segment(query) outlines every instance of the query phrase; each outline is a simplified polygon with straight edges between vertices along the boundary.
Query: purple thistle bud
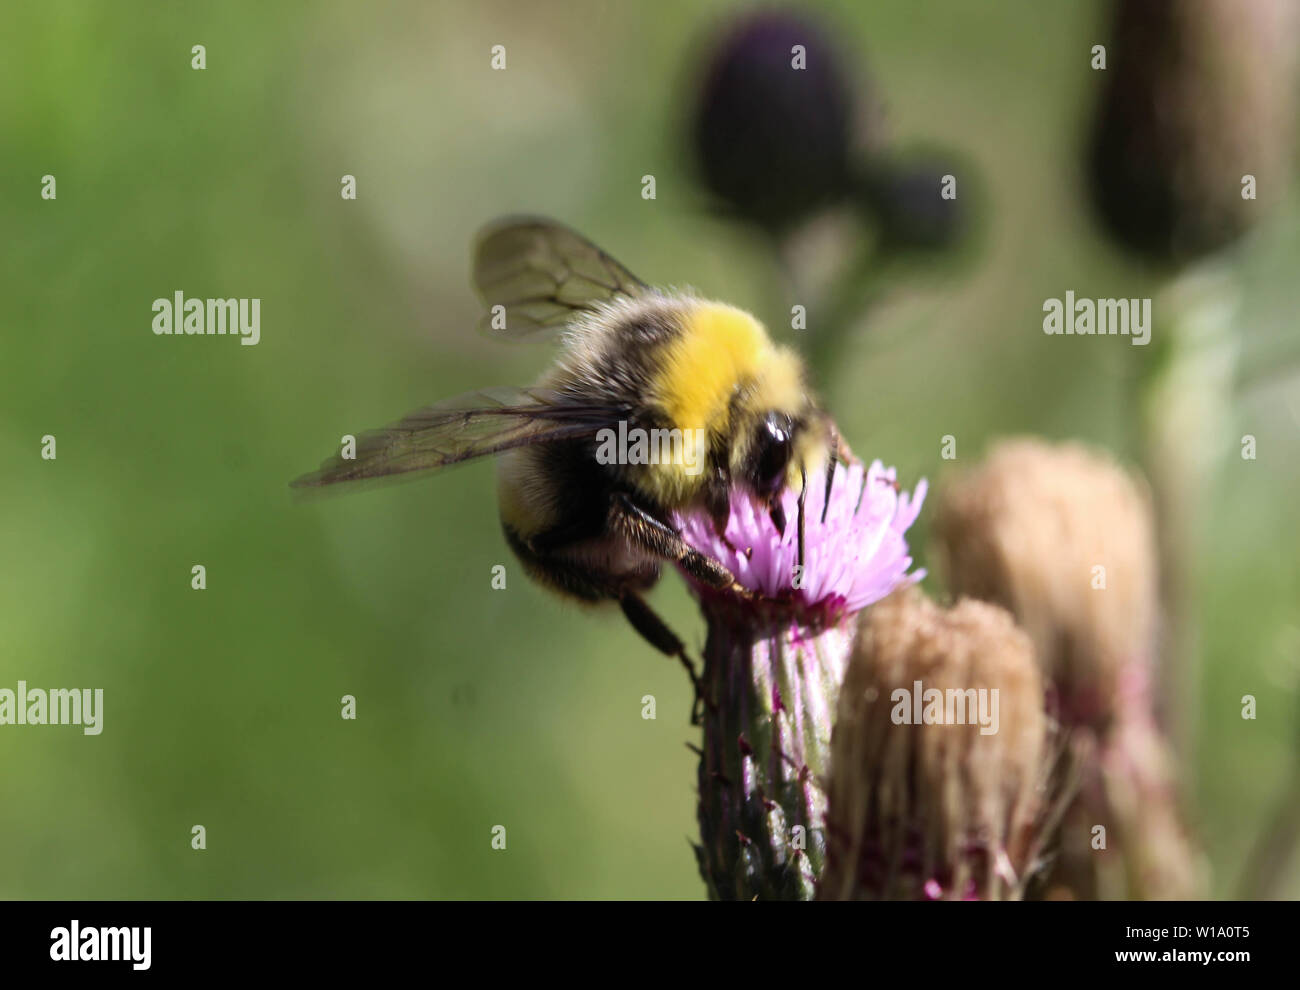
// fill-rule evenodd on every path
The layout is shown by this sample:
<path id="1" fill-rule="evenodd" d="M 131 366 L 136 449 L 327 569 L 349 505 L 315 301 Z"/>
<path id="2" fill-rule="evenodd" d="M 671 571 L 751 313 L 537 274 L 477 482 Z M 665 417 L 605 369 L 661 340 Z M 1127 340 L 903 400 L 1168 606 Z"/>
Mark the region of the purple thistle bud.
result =
<path id="1" fill-rule="evenodd" d="M 896 160 L 877 160 L 867 167 L 859 182 L 861 199 L 880 225 L 881 235 L 892 247 L 920 249 L 938 249 L 950 246 L 960 239 L 967 224 L 962 200 L 944 198 L 941 194 L 944 176 L 957 172 L 956 165 L 935 158 L 914 161 Z"/>
<path id="2" fill-rule="evenodd" d="M 807 217 L 813 210 L 844 195 L 848 186 L 853 105 L 848 86 L 828 37 L 804 15 L 767 10 L 740 20 L 712 47 L 690 129 L 703 184 L 739 214 L 777 232 Z"/>

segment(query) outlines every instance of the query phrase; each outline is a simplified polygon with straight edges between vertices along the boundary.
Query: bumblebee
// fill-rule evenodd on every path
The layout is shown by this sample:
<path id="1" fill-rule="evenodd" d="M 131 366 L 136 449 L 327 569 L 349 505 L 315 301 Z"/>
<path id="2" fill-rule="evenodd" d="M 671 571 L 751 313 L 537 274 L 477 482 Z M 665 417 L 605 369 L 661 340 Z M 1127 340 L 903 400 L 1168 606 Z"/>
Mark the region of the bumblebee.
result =
<path id="1" fill-rule="evenodd" d="M 699 682 L 683 644 L 642 597 L 657 582 L 663 562 L 674 563 L 702 585 L 750 596 L 723 563 L 688 546 L 673 523 L 674 513 L 705 511 L 722 535 L 735 488 L 766 504 L 779 531 L 786 531 L 780 497 L 788 486 L 799 490 L 799 560 L 803 544 L 803 499 L 811 472 L 824 467 L 827 487 L 841 453 L 835 426 L 810 395 L 802 362 L 792 350 L 772 343 L 761 323 L 740 309 L 687 294 L 653 289 L 592 243 L 561 224 L 542 218 L 506 218 L 488 226 L 478 237 L 472 277 L 487 308 L 482 327 L 487 334 L 519 340 L 560 333 L 563 347 L 556 363 L 532 388 L 482 390 L 418 410 L 395 424 L 359 436 L 354 457 L 335 456 L 291 485 L 311 488 L 430 470 L 487 455 L 499 455 L 499 512 L 506 541 L 530 577 L 560 594 L 590 604 L 617 602 L 634 629 L 657 649 L 682 661 L 698 690 Z M 610 456 L 613 437 L 677 437 L 667 456 Z"/>

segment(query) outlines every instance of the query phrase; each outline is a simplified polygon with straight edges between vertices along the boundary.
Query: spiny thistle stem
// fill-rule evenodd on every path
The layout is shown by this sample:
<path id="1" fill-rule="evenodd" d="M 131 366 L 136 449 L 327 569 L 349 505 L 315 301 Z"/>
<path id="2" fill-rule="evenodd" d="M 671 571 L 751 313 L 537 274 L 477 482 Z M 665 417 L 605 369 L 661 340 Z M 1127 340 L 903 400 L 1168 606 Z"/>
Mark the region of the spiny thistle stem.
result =
<path id="1" fill-rule="evenodd" d="M 711 702 L 705 714 L 704 747 L 698 775 L 702 845 L 697 848 L 701 872 L 714 899 L 811 900 L 825 860 L 824 819 L 832 721 L 852 641 L 852 622 L 841 621 L 821 630 L 809 629 L 777 613 L 757 622 L 752 608 L 718 598 L 701 605 L 708 620 L 704 680 Z"/>

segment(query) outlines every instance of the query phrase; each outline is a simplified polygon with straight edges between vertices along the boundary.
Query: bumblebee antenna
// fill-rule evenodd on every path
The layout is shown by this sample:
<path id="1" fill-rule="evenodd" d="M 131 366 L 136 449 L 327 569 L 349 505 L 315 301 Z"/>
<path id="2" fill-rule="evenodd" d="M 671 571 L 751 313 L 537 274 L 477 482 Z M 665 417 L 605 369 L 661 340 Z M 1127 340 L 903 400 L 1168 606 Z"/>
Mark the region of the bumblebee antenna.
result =
<path id="1" fill-rule="evenodd" d="M 798 564 L 802 569 L 804 562 L 805 536 L 805 503 L 808 487 L 806 470 L 801 466 L 800 470 L 801 480 L 801 490 L 797 500 L 798 528 L 798 554 L 797 558 Z"/>
<path id="2" fill-rule="evenodd" d="M 836 468 L 842 457 L 840 438 L 837 427 L 832 419 L 829 423 L 831 452 L 828 458 L 825 477 L 825 487 L 821 521 L 824 525 L 830 501 L 830 496 Z"/>

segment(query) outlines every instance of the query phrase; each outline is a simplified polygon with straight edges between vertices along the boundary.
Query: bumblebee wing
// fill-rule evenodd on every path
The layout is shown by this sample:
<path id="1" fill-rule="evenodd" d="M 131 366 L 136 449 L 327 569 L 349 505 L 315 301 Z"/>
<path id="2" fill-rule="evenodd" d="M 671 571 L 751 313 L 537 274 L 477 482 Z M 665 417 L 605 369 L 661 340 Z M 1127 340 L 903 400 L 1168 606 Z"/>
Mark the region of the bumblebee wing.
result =
<path id="1" fill-rule="evenodd" d="M 542 389 L 496 389 L 476 392 L 417 410 L 393 425 L 358 436 L 354 458 L 346 459 L 340 454 L 323 461 L 319 469 L 292 481 L 291 488 L 311 488 L 430 470 L 519 447 L 588 435 L 629 415 L 627 410 Z"/>
<path id="2" fill-rule="evenodd" d="M 473 268 L 473 280 L 488 310 L 479 327 L 486 334 L 515 340 L 526 339 L 565 325 L 574 315 L 620 296 L 633 297 L 647 290 L 648 286 L 592 242 L 557 222 L 541 217 L 506 217 L 491 224 L 480 233 L 475 252 Z M 497 311 L 495 328 L 493 307 L 504 306 L 504 328 Z"/>

